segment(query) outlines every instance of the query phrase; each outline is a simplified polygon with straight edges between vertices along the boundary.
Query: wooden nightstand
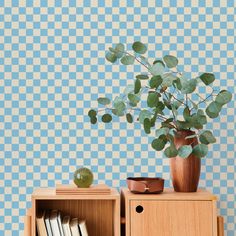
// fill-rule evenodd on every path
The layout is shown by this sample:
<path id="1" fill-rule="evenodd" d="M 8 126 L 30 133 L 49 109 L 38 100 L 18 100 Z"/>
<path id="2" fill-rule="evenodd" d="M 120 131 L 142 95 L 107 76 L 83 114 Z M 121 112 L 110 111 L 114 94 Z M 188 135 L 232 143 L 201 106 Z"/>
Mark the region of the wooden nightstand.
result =
<path id="1" fill-rule="evenodd" d="M 207 191 L 202 189 L 195 193 L 179 193 L 175 192 L 171 189 L 167 189 L 161 194 L 133 194 L 127 189 L 125 188 L 121 190 L 122 208 L 122 216 L 125 216 L 125 228 L 126 236 L 202 236 L 212 236 L 223 235 L 217 233 L 217 218 L 216 197 Z"/>
<path id="2" fill-rule="evenodd" d="M 26 217 L 25 226 L 25 236 L 36 236 L 36 215 L 39 210 L 46 209 L 56 209 L 60 210 L 63 215 L 70 215 L 72 218 L 77 217 L 80 219 L 85 219 L 88 229 L 89 235 L 94 236 L 120 236 L 120 195 L 116 189 L 111 189 L 111 194 L 107 195 L 99 195 L 101 194 L 93 195 L 56 195 L 56 192 L 54 188 L 40 188 L 36 189 L 32 195 L 32 209 L 29 213 L 29 216 Z"/>

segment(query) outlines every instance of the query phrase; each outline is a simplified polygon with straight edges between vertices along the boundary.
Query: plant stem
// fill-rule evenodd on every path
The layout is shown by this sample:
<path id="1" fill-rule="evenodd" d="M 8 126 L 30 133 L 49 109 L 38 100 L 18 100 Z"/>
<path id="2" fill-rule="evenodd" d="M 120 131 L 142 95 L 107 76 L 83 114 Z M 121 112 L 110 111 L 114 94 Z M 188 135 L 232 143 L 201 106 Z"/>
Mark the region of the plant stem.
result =
<path id="1" fill-rule="evenodd" d="M 208 99 L 214 95 L 212 94 L 216 91 L 214 90 L 213 90 L 210 95 L 209 94 L 206 98 L 202 98 L 198 93 L 197 96 L 200 97 L 202 99 L 204 100 L 198 102 L 196 105 L 199 106 L 199 104 L 203 103 Z M 192 111 L 193 107 L 192 109 L 189 111 Z"/>
<path id="2" fill-rule="evenodd" d="M 188 107 L 188 95 L 186 93 L 186 107 Z"/>
<path id="3" fill-rule="evenodd" d="M 185 103 L 177 98 L 172 94 L 172 97 L 177 101 L 184 105 L 187 105 Z"/>
<path id="4" fill-rule="evenodd" d="M 137 57 L 130 53 L 126 51 L 123 51 L 119 50 L 119 51 L 124 53 L 130 56 L 133 56 L 137 62 L 138 62 L 145 67 L 148 71 L 149 72 L 150 71 L 148 67 L 149 66 L 147 66 L 138 59 Z"/>
<path id="5" fill-rule="evenodd" d="M 111 110 L 113 108 L 109 108 L 107 107 L 103 109 L 100 109 L 96 112 L 101 112 L 107 110 L 105 109 Z"/>

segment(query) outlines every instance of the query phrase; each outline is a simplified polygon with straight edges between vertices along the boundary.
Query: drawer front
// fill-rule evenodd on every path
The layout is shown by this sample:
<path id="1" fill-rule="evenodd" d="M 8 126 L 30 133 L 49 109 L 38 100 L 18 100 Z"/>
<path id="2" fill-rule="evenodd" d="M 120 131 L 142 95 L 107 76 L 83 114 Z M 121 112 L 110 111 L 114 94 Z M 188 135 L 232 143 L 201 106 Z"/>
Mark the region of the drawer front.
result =
<path id="1" fill-rule="evenodd" d="M 207 236 L 213 236 L 213 206 L 212 201 L 170 201 L 136 200 L 130 200 L 130 228 L 131 236 Z"/>

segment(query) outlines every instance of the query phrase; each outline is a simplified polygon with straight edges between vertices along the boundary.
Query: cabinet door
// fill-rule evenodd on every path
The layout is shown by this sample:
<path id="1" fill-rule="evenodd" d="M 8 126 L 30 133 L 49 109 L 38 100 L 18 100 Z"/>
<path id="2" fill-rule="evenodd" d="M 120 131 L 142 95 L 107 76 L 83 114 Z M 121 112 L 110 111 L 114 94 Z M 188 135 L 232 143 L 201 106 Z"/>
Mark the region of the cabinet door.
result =
<path id="1" fill-rule="evenodd" d="M 136 200 L 132 200 L 130 203 L 130 218 L 131 236 L 213 236 L 213 206 L 211 201 L 170 201 Z"/>

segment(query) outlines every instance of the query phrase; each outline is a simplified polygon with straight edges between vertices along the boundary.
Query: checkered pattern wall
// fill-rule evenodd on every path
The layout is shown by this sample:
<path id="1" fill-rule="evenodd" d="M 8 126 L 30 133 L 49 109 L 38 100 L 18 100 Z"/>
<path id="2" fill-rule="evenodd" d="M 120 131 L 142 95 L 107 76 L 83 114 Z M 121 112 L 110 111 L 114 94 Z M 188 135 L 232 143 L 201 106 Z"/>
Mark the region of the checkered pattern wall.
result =
<path id="1" fill-rule="evenodd" d="M 88 108 L 97 106 L 96 97 L 103 95 L 113 98 L 122 91 L 126 84 L 132 83 L 135 74 L 141 71 L 140 65 L 130 66 L 112 65 L 105 60 L 105 50 L 114 43 L 122 42 L 130 46 L 135 39 L 148 44 L 149 51 L 148 56 L 154 59 L 169 53 L 177 56 L 185 71 L 194 75 L 199 71 L 214 71 L 218 79 L 216 85 L 234 92 L 235 80 L 235 14 L 236 4 L 235 0 L 221 1 L 185 1 L 169 0 L 147 1 L 116 1 L 42 0 L 0 0 L 0 235 L 19 235 L 23 230 L 23 216 L 30 205 L 30 196 L 34 188 L 41 186 L 53 186 L 57 183 L 69 183 L 76 167 L 87 166 L 93 170 L 97 182 L 105 182 L 112 186 L 118 187 L 125 184 L 126 177 L 136 175 L 162 176 L 167 180 L 166 186 L 170 185 L 168 160 L 160 153 L 154 152 L 150 146 L 151 137 L 146 136 L 139 124 L 126 124 L 124 119 L 116 120 L 112 124 L 91 126 L 87 114 Z M 207 158 L 203 161 L 200 185 L 214 192 L 219 198 L 218 208 L 225 220 L 225 228 L 228 236 L 235 235 L 236 227 L 235 178 L 236 174 L 235 147 L 236 142 L 235 121 L 235 104 L 233 100 L 222 112 L 222 116 L 210 124 L 217 138 L 217 143 L 212 146 Z M 204 87 L 199 90 L 204 94 Z"/>

